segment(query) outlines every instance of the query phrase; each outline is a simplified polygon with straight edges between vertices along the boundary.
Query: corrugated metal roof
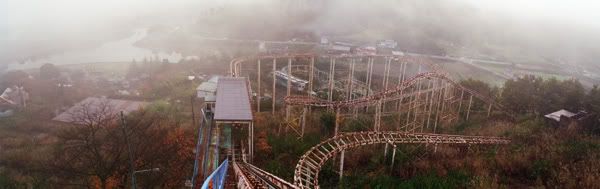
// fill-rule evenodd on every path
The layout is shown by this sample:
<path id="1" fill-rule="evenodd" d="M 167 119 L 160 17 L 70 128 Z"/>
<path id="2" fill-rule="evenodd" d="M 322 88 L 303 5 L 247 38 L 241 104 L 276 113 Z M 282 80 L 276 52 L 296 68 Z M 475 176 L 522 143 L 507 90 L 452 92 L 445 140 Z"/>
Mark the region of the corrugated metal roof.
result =
<path id="1" fill-rule="evenodd" d="M 556 121 L 560 121 L 560 117 L 564 115 L 564 116 L 569 117 L 571 117 L 576 114 L 563 109 L 560 110 L 546 115 L 544 116 L 547 118 L 552 119 Z"/>
<path id="2" fill-rule="evenodd" d="M 219 76 L 214 76 L 209 80 L 200 84 L 196 89 L 197 91 L 201 91 L 216 92 Z"/>
<path id="3" fill-rule="evenodd" d="M 217 97 L 215 110 L 214 119 L 218 121 L 253 121 L 251 106 L 250 108 L 250 101 L 249 92 L 245 78 L 225 78 L 221 77 L 218 82 L 217 93 Z"/>

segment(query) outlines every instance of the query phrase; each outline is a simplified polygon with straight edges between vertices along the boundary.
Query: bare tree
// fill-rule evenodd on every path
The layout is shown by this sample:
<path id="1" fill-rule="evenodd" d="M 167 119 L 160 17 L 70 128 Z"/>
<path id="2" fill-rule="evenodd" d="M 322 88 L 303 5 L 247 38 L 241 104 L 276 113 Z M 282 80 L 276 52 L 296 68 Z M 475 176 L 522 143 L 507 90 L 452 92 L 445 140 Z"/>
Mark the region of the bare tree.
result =
<path id="1" fill-rule="evenodd" d="M 118 117 L 118 111 L 106 101 L 99 103 L 82 104 L 80 109 L 73 111 L 71 116 L 75 124 L 61 131 L 58 135 L 59 144 L 54 151 L 53 158 L 48 167 L 57 175 L 59 183 L 66 185 L 74 185 L 78 187 L 106 188 L 117 187 L 127 187 L 130 179 L 128 174 L 129 168 L 127 145 L 125 140 L 127 136 L 132 147 L 132 155 L 135 169 L 161 168 L 160 172 L 138 176 L 139 185 L 147 189 L 155 186 L 172 187 L 178 187 L 181 182 L 191 168 L 193 140 L 191 133 L 185 137 L 187 133 L 179 127 L 179 122 L 172 120 L 169 114 L 144 110 L 130 113 L 126 119 L 126 126 L 122 127 Z"/>

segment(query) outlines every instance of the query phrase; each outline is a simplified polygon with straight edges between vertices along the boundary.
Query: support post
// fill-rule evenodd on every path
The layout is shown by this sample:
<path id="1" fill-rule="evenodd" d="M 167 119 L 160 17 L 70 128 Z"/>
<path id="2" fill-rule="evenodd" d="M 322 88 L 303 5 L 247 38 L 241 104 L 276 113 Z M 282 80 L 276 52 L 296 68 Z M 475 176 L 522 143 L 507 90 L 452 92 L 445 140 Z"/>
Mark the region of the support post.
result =
<path id="1" fill-rule="evenodd" d="M 442 102 L 443 95 L 445 88 L 444 83 L 442 83 L 442 80 L 439 80 L 438 79 L 440 88 L 438 94 L 436 106 L 436 112 L 434 125 L 434 129 L 433 133 L 436 133 L 438 123 L 440 115 L 440 104 L 444 102 Z"/>
<path id="2" fill-rule="evenodd" d="M 276 58 L 273 58 L 272 72 L 273 74 L 272 91 L 272 113 L 274 116 L 275 112 L 276 94 L 276 83 L 277 77 L 275 73 L 276 71 Z"/>
<path id="3" fill-rule="evenodd" d="M 372 76 L 373 64 L 374 60 L 373 58 L 369 58 L 368 60 L 367 77 L 367 93 L 366 97 L 367 96 L 371 95 L 369 93 L 369 89 L 371 89 Z"/>
<path id="4" fill-rule="evenodd" d="M 353 82 L 354 68 L 355 64 L 354 59 L 350 59 L 351 63 L 350 63 L 349 67 L 348 84 L 347 100 L 351 100 L 352 99 L 353 89 Z"/>
<path id="5" fill-rule="evenodd" d="M 306 121 L 307 111 L 308 111 L 306 106 L 304 106 L 302 114 L 301 127 L 301 137 L 303 137 L 305 130 Z"/>
<path id="6" fill-rule="evenodd" d="M 260 112 L 261 98 L 262 94 L 261 89 L 261 61 L 259 58 L 257 65 L 257 78 L 258 82 L 257 87 L 257 100 L 256 98 L 257 104 L 257 112 Z"/>
<path id="7" fill-rule="evenodd" d="M 331 58 L 330 61 L 329 79 L 329 84 L 328 101 L 332 101 L 333 99 L 333 95 L 334 81 L 334 77 L 335 71 L 334 73 L 335 67 L 335 58 Z"/>
<path id="8" fill-rule="evenodd" d="M 309 71 L 309 90 L 306 92 L 308 92 L 308 96 L 311 96 L 313 91 L 313 85 L 314 79 L 313 81 L 314 73 L 314 67 L 315 57 L 312 57 L 311 59 Z"/>
<path id="9" fill-rule="evenodd" d="M 384 149 L 384 159 L 387 159 L 388 145 L 389 145 L 386 141 Z"/>
<path id="10" fill-rule="evenodd" d="M 291 94 L 291 79 L 292 75 L 291 66 L 292 59 L 290 58 L 288 58 L 287 75 L 288 73 L 287 82 L 287 86 L 286 84 L 287 90 L 287 96 L 290 96 Z"/>
<path id="11" fill-rule="evenodd" d="M 340 164 L 339 179 L 341 181 L 343 177 L 344 163 L 345 150 L 342 150 L 340 160 Z"/>
<path id="12" fill-rule="evenodd" d="M 458 110 L 457 115 L 460 116 L 461 108 L 462 110 L 462 103 L 464 96 L 464 89 L 461 90 L 461 95 L 460 97 Z"/>
<path id="13" fill-rule="evenodd" d="M 491 113 L 492 105 L 492 103 L 490 103 L 487 111 L 487 117 L 490 117 Z"/>
<path id="14" fill-rule="evenodd" d="M 400 100 L 398 102 L 397 108 L 398 114 L 397 129 L 395 130 L 400 130 L 401 121 L 402 115 L 401 108 L 402 102 L 404 98 L 404 94 L 403 93 L 404 89 L 401 89 L 400 92 Z"/>
<path id="15" fill-rule="evenodd" d="M 469 118 L 470 112 L 472 104 L 473 96 L 471 93 L 469 100 L 469 104 L 467 110 L 466 119 L 468 122 Z"/>
<path id="16" fill-rule="evenodd" d="M 374 131 L 378 131 L 380 130 L 381 120 L 381 114 L 382 104 L 382 100 L 378 100 L 377 104 L 376 105 L 375 116 L 375 120 Z"/>
<path id="17" fill-rule="evenodd" d="M 390 166 L 392 170 L 393 170 L 395 158 L 396 152 L 396 145 L 393 145 L 392 157 L 391 166 Z"/>
<path id="18" fill-rule="evenodd" d="M 338 106 L 337 108 L 336 106 L 335 111 L 335 121 L 334 136 L 337 136 L 339 131 L 339 125 L 341 120 L 339 111 L 340 111 Z"/>
<path id="19" fill-rule="evenodd" d="M 391 64 L 390 66 L 392 58 L 390 57 L 389 56 L 384 67 L 384 77 L 383 82 L 384 80 L 383 86 L 386 91 L 388 88 L 389 79 L 389 75 Z"/>

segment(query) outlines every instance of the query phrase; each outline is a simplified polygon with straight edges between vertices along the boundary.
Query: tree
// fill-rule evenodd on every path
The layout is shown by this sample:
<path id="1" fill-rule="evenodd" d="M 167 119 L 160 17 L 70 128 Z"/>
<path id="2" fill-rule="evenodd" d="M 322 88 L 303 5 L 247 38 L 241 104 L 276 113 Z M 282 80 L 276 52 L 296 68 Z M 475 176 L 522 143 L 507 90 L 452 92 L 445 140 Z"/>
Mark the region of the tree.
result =
<path id="1" fill-rule="evenodd" d="M 589 92 L 587 95 L 587 97 L 585 99 L 586 109 L 597 114 L 600 114 L 600 89 L 596 84 Z"/>
<path id="2" fill-rule="evenodd" d="M 2 85 L 5 87 L 9 87 L 17 85 L 21 86 L 23 85 L 27 85 L 30 83 L 29 74 L 25 73 L 27 72 L 22 71 L 18 70 L 20 71 L 12 71 L 5 73 L 7 74 L 2 75 L 0 83 Z M 0 89 L 0 90 L 4 90 L 2 89 Z"/>
<path id="3" fill-rule="evenodd" d="M 190 170 L 193 157 L 192 149 L 194 145 L 193 138 L 184 136 L 188 134 L 179 127 L 177 122 L 173 122 L 168 115 L 160 112 L 145 110 L 130 113 L 126 118 L 126 127 L 121 126 L 115 110 L 109 103 L 104 102 L 97 104 L 85 104 L 79 109 L 73 112 L 73 122 L 78 123 L 59 132 L 58 137 L 58 143 L 48 167 L 59 179 L 62 183 L 81 187 L 112 188 L 116 187 L 123 188 L 129 185 L 129 157 L 125 136 L 132 148 L 132 155 L 135 169 L 160 168 L 160 172 L 153 173 L 137 176 L 138 185 L 144 188 L 154 188 L 158 186 L 166 188 L 181 188 L 183 183 L 180 181 L 189 173 L 184 170 Z"/>
<path id="4" fill-rule="evenodd" d="M 523 77 L 506 81 L 503 88 L 501 96 L 501 101 L 505 107 L 516 113 L 526 113 L 531 112 L 535 113 L 536 107 L 539 106 L 540 102 L 541 95 L 540 95 L 543 79 L 539 77 L 529 75 Z"/>
<path id="5" fill-rule="evenodd" d="M 40 67 L 40 78 L 46 80 L 50 80 L 55 79 L 60 76 L 60 70 L 54 65 L 50 63 L 46 63 Z"/>

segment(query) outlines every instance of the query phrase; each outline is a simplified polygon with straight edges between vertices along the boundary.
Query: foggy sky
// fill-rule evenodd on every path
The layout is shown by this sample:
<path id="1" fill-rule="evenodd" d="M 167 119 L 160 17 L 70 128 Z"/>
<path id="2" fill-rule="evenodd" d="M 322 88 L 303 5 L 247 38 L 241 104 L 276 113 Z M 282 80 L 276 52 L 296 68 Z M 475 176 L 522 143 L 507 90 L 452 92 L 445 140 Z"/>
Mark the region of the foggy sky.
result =
<path id="1" fill-rule="evenodd" d="M 511 0 L 433 0 L 429 1 L 411 0 L 384 0 L 372 1 L 350 0 L 305 1 L 289 0 L 180 0 L 170 1 L 148 0 L 93 0 L 88 1 L 68 0 L 4 0 L 0 5 L 0 64 L 5 64 L 16 58 L 55 52 L 64 49 L 98 45 L 104 41 L 127 36 L 133 29 L 158 24 L 173 26 L 186 26 L 194 24 L 198 27 L 221 29 L 222 33 L 231 34 L 241 31 L 245 33 L 268 34 L 270 30 L 288 31 L 282 28 L 295 28 L 325 35 L 339 35 L 363 37 L 368 40 L 382 38 L 402 38 L 420 40 L 433 37 L 445 41 L 470 46 L 484 46 L 490 44 L 550 53 L 561 52 L 567 59 L 581 60 L 581 54 L 593 54 L 600 51 L 597 34 L 600 27 L 600 9 L 600 2 L 581 0 L 566 1 L 554 0 L 531 0 L 527 1 Z M 213 7 L 227 7 L 226 13 L 212 20 L 218 23 L 203 23 L 202 13 Z M 299 18 L 288 12 L 307 11 L 311 14 Z"/>

